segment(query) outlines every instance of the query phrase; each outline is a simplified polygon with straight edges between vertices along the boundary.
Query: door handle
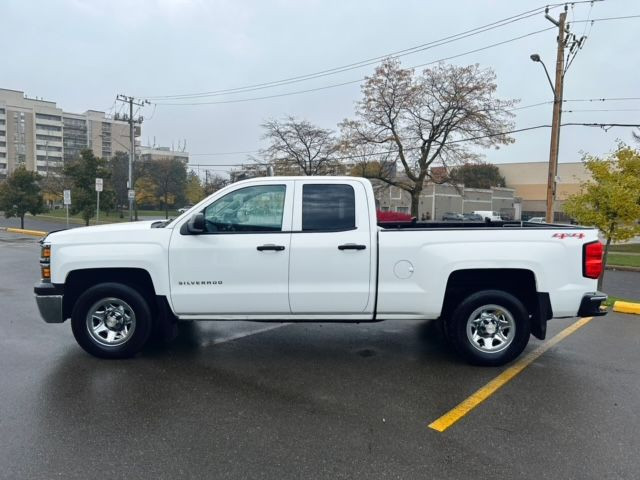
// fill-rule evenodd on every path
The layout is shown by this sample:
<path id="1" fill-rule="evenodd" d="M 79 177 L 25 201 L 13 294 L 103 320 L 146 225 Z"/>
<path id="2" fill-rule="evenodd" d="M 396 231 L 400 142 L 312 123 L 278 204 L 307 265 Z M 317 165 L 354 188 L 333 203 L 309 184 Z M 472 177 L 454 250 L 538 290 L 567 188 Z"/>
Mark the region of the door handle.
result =
<path id="1" fill-rule="evenodd" d="M 366 249 L 366 245 L 356 244 L 352 243 L 348 243 L 348 244 L 339 245 L 338 248 L 340 250 L 362 250 Z"/>
<path id="2" fill-rule="evenodd" d="M 286 248 L 285 247 L 281 245 L 269 244 L 265 244 L 267 245 L 262 245 L 257 247 L 258 252 L 259 251 L 282 251 Z"/>

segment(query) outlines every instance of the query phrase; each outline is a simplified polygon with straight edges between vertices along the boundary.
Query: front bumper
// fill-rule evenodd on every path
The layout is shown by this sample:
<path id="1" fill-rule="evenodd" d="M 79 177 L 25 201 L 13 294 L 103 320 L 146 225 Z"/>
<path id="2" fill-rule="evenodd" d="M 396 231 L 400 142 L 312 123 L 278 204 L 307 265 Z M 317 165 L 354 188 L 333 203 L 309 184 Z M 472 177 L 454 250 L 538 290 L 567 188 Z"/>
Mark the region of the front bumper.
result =
<path id="1" fill-rule="evenodd" d="M 583 296 L 577 316 L 582 317 L 601 316 L 606 315 L 607 311 L 606 307 L 601 305 L 608 298 L 607 294 L 601 292 L 587 293 Z"/>
<path id="2" fill-rule="evenodd" d="M 60 323 L 64 322 L 63 307 L 63 296 L 61 288 L 55 284 L 47 283 L 39 283 L 34 288 L 36 302 L 41 316 L 46 323 Z"/>

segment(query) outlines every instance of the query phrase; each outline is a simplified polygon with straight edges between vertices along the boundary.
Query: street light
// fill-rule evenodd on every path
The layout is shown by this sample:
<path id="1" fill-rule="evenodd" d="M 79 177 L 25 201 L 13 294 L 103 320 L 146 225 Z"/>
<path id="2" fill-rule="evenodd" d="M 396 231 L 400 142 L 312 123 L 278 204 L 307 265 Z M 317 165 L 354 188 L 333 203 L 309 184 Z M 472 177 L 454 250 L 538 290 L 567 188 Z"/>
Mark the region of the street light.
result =
<path id="1" fill-rule="evenodd" d="M 555 88 L 548 72 L 547 68 L 545 64 L 542 60 L 539 54 L 534 53 L 530 55 L 530 59 L 534 62 L 542 64 L 550 86 L 555 98 Z"/>
<path id="2" fill-rule="evenodd" d="M 530 58 L 533 62 L 542 64 L 547 78 L 553 94 L 553 111 L 551 135 L 548 177 L 547 181 L 546 218 L 546 223 L 553 223 L 554 219 L 554 205 L 556 192 L 557 176 L 557 171 L 561 117 L 562 94 L 563 88 L 563 56 L 559 53 L 559 62 L 556 66 L 556 82 L 557 90 L 551 79 L 546 66 L 538 53 L 530 54 Z"/>

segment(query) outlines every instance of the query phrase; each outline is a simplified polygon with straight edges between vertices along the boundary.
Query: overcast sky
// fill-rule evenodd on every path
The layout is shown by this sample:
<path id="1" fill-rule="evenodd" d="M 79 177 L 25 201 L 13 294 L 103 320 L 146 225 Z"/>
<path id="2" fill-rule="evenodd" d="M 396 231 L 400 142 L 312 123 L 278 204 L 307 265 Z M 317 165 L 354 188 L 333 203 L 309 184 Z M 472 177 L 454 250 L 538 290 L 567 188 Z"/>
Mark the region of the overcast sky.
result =
<path id="1" fill-rule="evenodd" d="M 1 0 L 0 24 L 4 40 L 0 65 L 0 87 L 21 90 L 28 94 L 57 102 L 65 111 L 82 112 L 90 108 L 112 112 L 117 93 L 146 97 L 213 91 L 267 82 L 329 69 L 422 44 L 546 5 L 541 0 L 453 0 L 445 1 L 361 0 L 278 0 L 274 1 L 210 0 Z M 358 83 L 309 93 L 239 103 L 145 107 L 142 140 L 169 147 L 186 138 L 192 163 L 230 164 L 245 161 L 245 154 L 207 156 L 202 154 L 251 151 L 261 147 L 261 122 L 291 114 L 329 128 L 353 114 L 354 102 L 361 96 Z M 565 79 L 565 99 L 627 97 L 640 97 L 640 18 L 572 25 L 573 32 L 589 35 Z M 520 99 L 522 106 L 552 100 L 552 93 L 541 66 L 530 61 L 529 55 L 537 51 L 552 71 L 555 63 L 555 32 L 551 30 L 449 61 L 460 65 L 474 63 L 496 70 L 499 97 Z M 541 14 L 473 37 L 402 57 L 403 66 L 412 66 L 458 54 L 552 26 Z M 562 129 L 560 161 L 579 161 L 582 151 L 598 154 L 612 150 L 617 138 L 631 143 L 631 129 L 615 128 L 607 132 L 595 128 L 567 127 Z M 516 144 L 484 152 L 488 162 L 548 160 L 549 129 L 516 134 Z M 371 74 L 373 65 L 281 87 L 194 100 L 202 102 L 252 98 L 309 89 L 355 80 Z M 591 4 L 579 4 L 569 9 L 569 21 L 640 14 L 640 0 L 607 0 Z M 640 111 L 565 112 L 563 121 L 640 123 Z M 551 104 L 517 111 L 517 128 L 551 122 Z M 640 101 L 566 104 L 566 110 L 601 109 L 640 110 Z M 556 18 L 559 8 L 551 12 Z"/>

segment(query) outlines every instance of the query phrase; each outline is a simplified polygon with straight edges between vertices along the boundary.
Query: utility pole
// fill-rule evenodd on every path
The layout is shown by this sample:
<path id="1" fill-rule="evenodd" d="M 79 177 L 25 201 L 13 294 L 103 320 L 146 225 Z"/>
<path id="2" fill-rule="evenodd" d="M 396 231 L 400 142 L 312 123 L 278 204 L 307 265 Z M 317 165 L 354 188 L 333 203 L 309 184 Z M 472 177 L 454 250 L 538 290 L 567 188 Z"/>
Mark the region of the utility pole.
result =
<path id="1" fill-rule="evenodd" d="M 128 181 L 127 185 L 128 193 L 129 207 L 130 221 L 133 221 L 133 203 L 135 194 L 133 188 L 133 164 L 135 160 L 135 123 L 133 111 L 134 105 L 140 107 L 150 103 L 146 100 L 138 100 L 133 97 L 120 94 L 118 94 L 116 100 L 126 103 L 129 107 L 128 121 L 130 132 L 130 146 L 128 172 Z M 142 124 L 142 117 L 139 117 L 138 123 Z"/>
<path id="2" fill-rule="evenodd" d="M 568 8 L 566 4 L 557 21 L 549 15 L 549 7 L 545 11 L 545 18 L 558 27 L 556 68 L 555 75 L 555 84 L 551 79 L 545 64 L 538 53 L 530 55 L 531 60 L 542 64 L 554 96 L 552 125 L 550 145 L 549 164 L 546 203 L 546 223 L 552 223 L 554 219 L 554 204 L 556 192 L 556 185 L 561 121 L 563 98 L 563 91 L 564 77 L 578 52 L 583 46 L 587 38 L 585 35 L 579 37 L 569 31 L 569 27 L 566 23 L 566 17 Z M 568 46 L 569 52 L 565 63 L 565 50 Z"/>
<path id="3" fill-rule="evenodd" d="M 565 11 L 561 13 L 557 21 L 547 14 L 544 16 L 558 27 L 556 67 L 555 75 L 553 113 L 550 146 L 548 178 L 546 201 L 546 223 L 553 223 L 554 219 L 554 206 L 556 191 L 556 183 L 559 147 L 560 131 L 563 97 L 564 63 L 565 35 L 565 25 L 567 13 L 565 5 Z"/>

